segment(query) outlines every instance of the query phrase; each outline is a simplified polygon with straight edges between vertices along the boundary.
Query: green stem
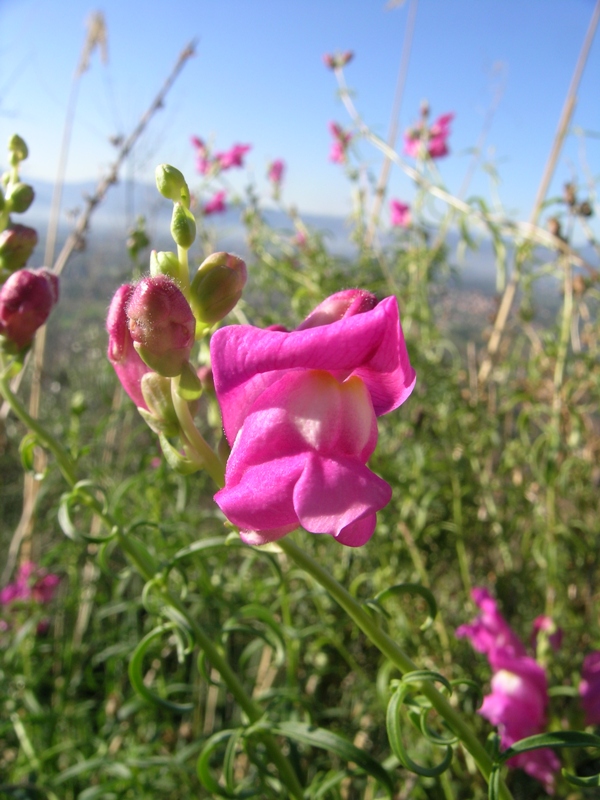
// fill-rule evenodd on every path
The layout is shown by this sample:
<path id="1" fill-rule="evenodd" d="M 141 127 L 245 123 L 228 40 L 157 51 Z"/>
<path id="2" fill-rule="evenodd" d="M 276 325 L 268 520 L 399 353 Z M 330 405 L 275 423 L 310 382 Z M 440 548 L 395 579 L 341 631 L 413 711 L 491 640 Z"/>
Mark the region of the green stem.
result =
<path id="1" fill-rule="evenodd" d="M 76 482 L 76 475 L 75 466 L 72 459 L 54 437 L 50 435 L 38 421 L 30 415 L 10 388 L 9 381 L 5 374 L 0 374 L 0 392 L 16 416 L 33 432 L 40 443 L 46 447 L 54 456 L 64 478 L 72 488 Z"/>
<path id="2" fill-rule="evenodd" d="M 319 582 L 348 614 L 356 624 L 385 657 L 389 659 L 403 674 L 418 669 L 417 665 L 408 657 L 386 633 L 374 623 L 373 619 L 353 597 L 334 579 L 330 573 L 313 559 L 308 553 L 298 546 L 288 536 L 278 541 L 279 546 L 287 556 Z M 450 704 L 445 696 L 439 692 L 431 682 L 423 680 L 420 686 L 423 694 L 447 724 L 473 758 L 483 776 L 489 781 L 493 765 L 492 759 L 460 715 Z M 512 796 L 505 784 L 500 782 L 500 800 L 512 800 Z"/>
<path id="3" fill-rule="evenodd" d="M 218 457 L 202 436 L 194 423 L 188 402 L 177 393 L 178 378 L 174 378 L 171 383 L 173 404 L 182 430 L 189 444 L 198 456 L 204 467 L 220 489 L 225 485 L 224 466 Z"/>

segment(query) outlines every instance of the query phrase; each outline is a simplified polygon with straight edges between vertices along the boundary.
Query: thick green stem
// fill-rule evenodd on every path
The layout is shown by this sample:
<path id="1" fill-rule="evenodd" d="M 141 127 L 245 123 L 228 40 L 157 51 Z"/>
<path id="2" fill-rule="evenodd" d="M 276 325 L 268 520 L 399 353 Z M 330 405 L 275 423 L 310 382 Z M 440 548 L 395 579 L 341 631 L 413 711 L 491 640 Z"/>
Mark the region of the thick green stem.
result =
<path id="1" fill-rule="evenodd" d="M 362 631 L 379 650 L 387 658 L 404 674 L 419 668 L 374 621 L 357 600 L 338 583 L 327 570 L 319 565 L 307 552 L 297 546 L 288 535 L 277 543 L 287 556 L 319 582 L 348 614 Z M 493 765 L 492 759 L 462 717 L 450 704 L 445 696 L 439 692 L 431 682 L 423 680 L 420 685 L 421 692 L 445 721 L 473 758 L 483 776 L 489 781 Z M 512 800 L 512 796 L 505 784 L 500 782 L 500 800 Z"/>
<path id="2" fill-rule="evenodd" d="M 225 483 L 223 464 L 215 453 L 205 440 L 195 425 L 190 410 L 188 402 L 179 396 L 177 389 L 178 378 L 173 378 L 172 383 L 172 398 L 177 417 L 184 435 L 190 445 L 196 453 L 205 468 L 219 488 L 223 487 Z"/>

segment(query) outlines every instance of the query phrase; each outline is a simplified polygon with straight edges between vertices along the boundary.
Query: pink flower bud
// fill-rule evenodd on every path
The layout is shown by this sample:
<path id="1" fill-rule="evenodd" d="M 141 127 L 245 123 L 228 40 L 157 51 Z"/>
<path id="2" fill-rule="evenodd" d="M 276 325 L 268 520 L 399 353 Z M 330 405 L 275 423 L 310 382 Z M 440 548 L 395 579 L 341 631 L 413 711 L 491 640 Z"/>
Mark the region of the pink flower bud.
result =
<path id="1" fill-rule="evenodd" d="M 128 284 L 120 287 L 115 294 L 109 308 L 106 325 L 109 336 L 108 350 L 107 354 L 124 389 L 137 407 L 149 410 L 142 394 L 141 383 L 143 376 L 150 371 L 135 349 L 129 329 L 126 308 L 134 290 L 134 285 Z"/>
<path id="2" fill-rule="evenodd" d="M 276 159 L 269 165 L 268 172 L 268 180 L 275 184 L 280 184 L 282 180 L 285 167 L 285 162 L 280 159 Z"/>
<path id="3" fill-rule="evenodd" d="M 0 269 L 9 272 L 13 272 L 25 266 L 38 241 L 38 233 L 32 228 L 19 224 L 11 224 L 5 230 L 0 233 Z"/>
<path id="4" fill-rule="evenodd" d="M 374 294 L 359 289 L 349 289 L 333 294 L 316 307 L 306 319 L 298 326 L 297 330 L 303 330 L 330 324 L 345 318 L 371 310 L 377 305 L 378 301 Z"/>
<path id="5" fill-rule="evenodd" d="M 409 205 L 398 200 L 392 199 L 390 202 L 390 219 L 392 226 L 394 226 L 406 228 L 410 226 L 411 222 L 411 214 Z"/>
<path id="6" fill-rule="evenodd" d="M 27 346 L 31 343 L 38 328 L 45 323 L 53 306 L 58 300 L 58 277 L 45 268 L 35 270 L 19 270 L 10 276 L 0 290 L 0 333 L 19 350 Z"/>
<path id="7" fill-rule="evenodd" d="M 172 377 L 180 374 L 184 364 L 189 358 L 195 335 L 195 319 L 187 300 L 174 282 L 165 275 L 143 278 L 134 289 L 126 309 L 129 329 L 137 352 L 149 367 L 165 377 Z"/>

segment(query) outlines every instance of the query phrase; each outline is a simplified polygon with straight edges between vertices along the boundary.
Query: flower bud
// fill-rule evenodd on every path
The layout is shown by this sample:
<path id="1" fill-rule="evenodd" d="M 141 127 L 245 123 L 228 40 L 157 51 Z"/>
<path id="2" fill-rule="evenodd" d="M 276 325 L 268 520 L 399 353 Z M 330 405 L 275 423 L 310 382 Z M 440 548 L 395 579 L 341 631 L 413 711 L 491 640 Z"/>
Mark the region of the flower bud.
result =
<path id="1" fill-rule="evenodd" d="M 38 234 L 34 229 L 20 224 L 11 224 L 5 230 L 0 233 L 0 269 L 9 272 L 13 272 L 25 266 L 38 241 Z"/>
<path id="2" fill-rule="evenodd" d="M 28 157 L 28 148 L 24 140 L 19 135 L 15 134 L 9 139 L 8 145 L 8 149 L 11 154 L 10 162 L 12 166 L 16 166 Z"/>
<path id="3" fill-rule="evenodd" d="M 165 251 L 152 251 L 150 258 L 150 273 L 153 278 L 159 275 L 166 275 L 178 284 L 181 279 L 181 272 L 182 268 L 176 253 Z"/>
<path id="4" fill-rule="evenodd" d="M 223 252 L 212 254 L 201 264 L 191 284 L 190 299 L 191 305 L 197 320 L 201 323 L 213 324 L 224 318 L 234 307 L 240 298 L 247 279 L 246 264 L 240 257 Z"/>
<path id="5" fill-rule="evenodd" d="M 141 389 L 148 411 L 141 410 L 142 416 L 153 431 L 158 434 L 162 433 L 167 436 L 176 436 L 179 432 L 179 424 L 171 396 L 171 383 L 170 379 L 159 375 L 153 372 L 148 372 L 141 379 Z"/>
<path id="6" fill-rule="evenodd" d="M 45 268 L 35 270 L 21 270 L 10 276 L 0 290 L 0 333 L 9 343 L 8 349 L 20 350 L 31 344 L 37 330 L 47 319 L 53 306 L 58 300 L 59 289 L 58 277 Z"/>
<path id="7" fill-rule="evenodd" d="M 28 210 L 32 203 L 35 195 L 33 187 L 27 184 L 20 182 L 14 185 L 13 185 L 6 197 L 6 201 L 9 202 L 11 211 L 17 213 L 23 213 Z"/>
<path id="8" fill-rule="evenodd" d="M 144 278 L 136 286 L 127 305 L 128 326 L 136 349 L 143 360 L 149 367 L 165 377 L 179 376 L 188 358 L 194 343 L 195 319 L 187 300 L 174 282 L 164 274 L 154 277 Z"/>
<path id="9" fill-rule="evenodd" d="M 355 289 L 347 289 L 339 292 L 329 297 L 316 307 L 306 319 L 298 326 L 297 331 L 330 324 L 345 318 L 371 310 L 377 305 L 378 301 L 375 295 L 363 290 Z"/>
<path id="10" fill-rule="evenodd" d="M 171 234 L 177 245 L 185 249 L 189 249 L 193 243 L 196 237 L 196 223 L 193 214 L 180 201 L 174 205 L 171 223 Z"/>
<path id="11" fill-rule="evenodd" d="M 107 316 L 106 327 L 109 337 L 107 354 L 124 389 L 138 408 L 147 409 L 141 386 L 142 377 L 150 370 L 136 351 L 128 326 L 126 307 L 134 291 L 134 285 L 126 284 L 119 288 L 112 299 Z"/>
<path id="12" fill-rule="evenodd" d="M 155 173 L 157 189 L 166 198 L 171 200 L 176 203 L 181 201 L 188 209 L 190 204 L 190 195 L 188 186 L 183 175 L 179 170 L 172 166 L 167 164 L 162 164 L 157 167 Z"/>

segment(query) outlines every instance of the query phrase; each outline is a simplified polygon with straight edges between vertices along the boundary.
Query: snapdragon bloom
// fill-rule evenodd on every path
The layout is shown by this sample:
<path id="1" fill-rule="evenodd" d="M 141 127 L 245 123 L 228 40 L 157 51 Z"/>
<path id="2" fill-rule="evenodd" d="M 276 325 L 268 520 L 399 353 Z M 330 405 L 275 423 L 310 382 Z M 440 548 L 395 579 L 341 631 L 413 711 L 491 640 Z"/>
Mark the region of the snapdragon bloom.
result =
<path id="1" fill-rule="evenodd" d="M 390 202 L 390 219 L 392 226 L 394 226 L 406 228 L 410 226 L 411 222 L 411 217 L 410 206 L 398 200 L 392 199 Z"/>
<path id="2" fill-rule="evenodd" d="M 404 152 L 408 155 L 415 158 L 421 158 L 428 156 L 433 159 L 445 156 L 449 153 L 448 140 L 450 133 L 450 124 L 454 118 L 453 112 L 439 116 L 432 125 L 428 127 L 424 118 L 416 125 L 408 129 L 404 135 Z"/>
<path id="3" fill-rule="evenodd" d="M 203 215 L 208 216 L 217 213 L 222 213 L 226 211 L 226 205 L 225 200 L 226 194 L 225 190 L 220 190 L 203 206 Z"/>
<path id="4" fill-rule="evenodd" d="M 396 408 L 409 397 L 415 382 L 415 374 L 410 364 L 400 324 L 397 302 L 392 296 L 378 303 L 373 294 L 349 289 L 325 300 L 296 331 L 263 330 L 249 326 L 229 326 L 216 331 L 211 340 L 211 357 L 217 397 L 221 407 L 225 434 L 232 448 L 226 470 L 225 485 L 214 498 L 228 519 L 239 527 L 244 542 L 260 545 L 280 538 L 300 526 L 313 533 L 328 533 L 347 546 L 360 546 L 370 538 L 375 528 L 376 514 L 391 498 L 391 487 L 365 466 L 377 443 L 377 417 Z"/>
<path id="5" fill-rule="evenodd" d="M 274 184 L 278 185 L 282 182 L 283 176 L 285 169 L 285 162 L 280 159 L 276 159 L 270 163 L 267 174 L 268 180 Z"/>
<path id="6" fill-rule="evenodd" d="M 347 158 L 347 151 L 352 138 L 352 133 L 343 129 L 338 123 L 332 121 L 328 124 L 330 132 L 334 138 L 330 151 L 329 159 L 333 162 L 342 164 L 346 162 Z"/>
<path id="7" fill-rule="evenodd" d="M 456 631 L 456 636 L 469 638 L 474 649 L 485 654 L 492 668 L 491 693 L 485 697 L 479 713 L 499 729 L 502 748 L 506 749 L 519 740 L 543 732 L 546 726 L 546 710 L 548 702 L 547 681 L 544 669 L 531 657 L 527 655 L 525 646 L 500 613 L 496 602 L 485 588 L 477 587 L 472 591 L 472 596 L 481 613 L 472 623 L 460 626 Z M 506 762 L 509 767 L 520 768 L 544 785 L 545 790 L 551 795 L 554 790 L 554 774 L 560 767 L 560 763 L 552 748 L 542 748 L 514 756 Z"/>
<path id="8" fill-rule="evenodd" d="M 209 174 L 212 164 L 208 154 L 208 149 L 204 141 L 196 136 L 192 136 L 190 140 L 196 152 L 196 169 L 200 174 L 204 175 Z"/>
<path id="9" fill-rule="evenodd" d="M 41 605 L 47 605 L 52 599 L 60 580 L 58 575 L 49 572 L 29 561 L 21 565 L 14 582 L 9 584 L 0 591 L 0 605 L 10 605 L 15 602 L 33 601 Z"/>
<path id="10" fill-rule="evenodd" d="M 148 410 L 148 408 L 143 396 L 141 386 L 143 376 L 151 370 L 144 362 L 135 348 L 129 325 L 127 313 L 127 307 L 135 289 L 134 285 L 126 284 L 119 288 L 112 299 L 107 316 L 106 327 L 109 337 L 107 355 L 124 389 L 136 406 Z"/>
<path id="11" fill-rule="evenodd" d="M 579 688 L 579 692 L 581 699 L 581 703 L 585 713 L 585 725 L 596 725 L 600 724 L 600 651 L 594 651 L 586 656 L 584 660 Z"/>
<path id="12" fill-rule="evenodd" d="M 214 157 L 215 161 L 223 171 L 232 167 L 242 167 L 245 154 L 251 149 L 251 145 L 236 144 L 231 147 L 230 150 L 224 152 L 216 153 Z"/>

